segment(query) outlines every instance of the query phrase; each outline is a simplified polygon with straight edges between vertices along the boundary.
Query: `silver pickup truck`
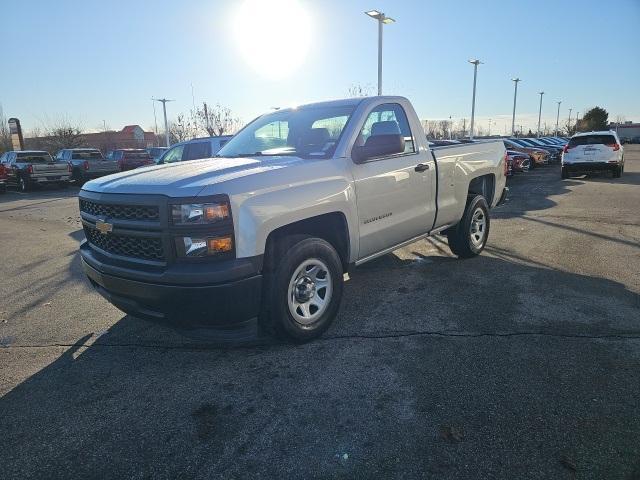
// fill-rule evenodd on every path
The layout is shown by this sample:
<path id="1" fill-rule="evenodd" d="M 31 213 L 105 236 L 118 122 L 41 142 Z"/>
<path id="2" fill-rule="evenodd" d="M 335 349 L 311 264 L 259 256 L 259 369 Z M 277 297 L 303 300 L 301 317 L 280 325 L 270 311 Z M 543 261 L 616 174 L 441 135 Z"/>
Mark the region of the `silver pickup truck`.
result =
<path id="1" fill-rule="evenodd" d="M 105 159 L 101 151 L 95 148 L 75 148 L 73 149 L 64 149 L 59 151 L 56 155 L 56 160 L 67 162 L 71 168 L 71 179 L 78 184 L 82 184 L 88 180 L 119 172 L 120 168 L 116 160 Z"/>
<path id="2" fill-rule="evenodd" d="M 59 161 L 55 161 L 47 151 L 26 150 L 22 151 L 13 151 L 7 152 L 0 157 L 0 162 L 4 167 L 7 177 L 7 184 L 15 187 L 22 192 L 26 192 L 36 185 L 55 184 L 65 188 L 68 184 L 70 176 L 69 165 L 65 162 Z"/>
<path id="3" fill-rule="evenodd" d="M 214 158 L 166 164 L 121 173 L 86 183 L 79 195 L 80 212 L 87 241 L 80 246 L 83 268 L 96 289 L 123 312 L 188 328 L 215 327 L 227 329 L 261 325 L 296 342 L 312 339 L 326 330 L 338 312 L 343 290 L 343 273 L 349 269 L 431 234 L 446 233 L 452 253 L 462 258 L 477 256 L 486 245 L 490 224 L 489 210 L 505 197 L 505 149 L 501 140 L 430 149 L 417 115 L 407 98 L 381 96 L 310 104 L 269 113 L 257 118 L 229 141 Z"/>

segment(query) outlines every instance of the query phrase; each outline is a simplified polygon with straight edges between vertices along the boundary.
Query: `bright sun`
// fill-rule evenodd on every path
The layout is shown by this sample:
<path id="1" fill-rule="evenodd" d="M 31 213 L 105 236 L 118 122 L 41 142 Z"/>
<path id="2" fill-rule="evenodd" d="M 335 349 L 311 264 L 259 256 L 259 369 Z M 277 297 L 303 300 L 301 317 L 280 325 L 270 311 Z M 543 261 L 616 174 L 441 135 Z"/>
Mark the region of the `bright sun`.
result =
<path id="1" fill-rule="evenodd" d="M 308 14 L 298 0 L 244 0 L 238 9 L 234 21 L 234 32 L 235 42 L 246 62 L 261 75 L 274 80 L 286 77 L 303 64 L 309 48 L 311 22 Z"/>

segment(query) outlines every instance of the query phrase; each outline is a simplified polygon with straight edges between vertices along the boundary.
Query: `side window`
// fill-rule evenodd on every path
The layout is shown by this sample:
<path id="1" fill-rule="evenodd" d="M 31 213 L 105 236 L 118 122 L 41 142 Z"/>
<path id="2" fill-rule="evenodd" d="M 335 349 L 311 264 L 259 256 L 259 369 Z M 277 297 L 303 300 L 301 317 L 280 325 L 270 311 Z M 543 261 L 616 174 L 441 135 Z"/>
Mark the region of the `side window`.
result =
<path id="1" fill-rule="evenodd" d="M 181 162 L 185 145 L 178 145 L 169 149 L 165 154 L 162 159 L 162 163 L 168 163 Z"/>
<path id="2" fill-rule="evenodd" d="M 211 144 L 210 140 L 205 142 L 196 142 L 187 144 L 184 151 L 183 160 L 190 160 L 207 158 L 211 157 Z"/>
<path id="3" fill-rule="evenodd" d="M 369 115 L 360 133 L 358 140 L 358 144 L 363 145 L 370 136 L 389 134 L 400 134 L 404 137 L 405 143 L 405 148 L 404 153 L 415 153 L 415 145 L 405 111 L 399 104 L 383 104 L 375 108 Z"/>

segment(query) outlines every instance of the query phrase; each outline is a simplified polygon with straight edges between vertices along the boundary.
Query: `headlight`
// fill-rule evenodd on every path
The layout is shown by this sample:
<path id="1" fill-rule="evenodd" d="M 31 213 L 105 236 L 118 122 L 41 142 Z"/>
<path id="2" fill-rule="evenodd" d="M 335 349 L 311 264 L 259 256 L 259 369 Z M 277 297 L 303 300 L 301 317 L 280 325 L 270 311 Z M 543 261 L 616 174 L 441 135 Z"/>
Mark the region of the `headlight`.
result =
<path id="1" fill-rule="evenodd" d="M 176 238 L 176 244 L 177 250 L 180 256 L 188 258 L 193 258 L 204 257 L 229 252 L 233 249 L 233 241 L 231 235 L 214 237 L 198 236 L 188 236 Z"/>
<path id="2" fill-rule="evenodd" d="M 230 211 L 228 202 L 222 202 L 218 203 L 192 204 L 172 205 L 172 217 L 174 225 L 197 225 L 212 224 L 227 219 Z"/>

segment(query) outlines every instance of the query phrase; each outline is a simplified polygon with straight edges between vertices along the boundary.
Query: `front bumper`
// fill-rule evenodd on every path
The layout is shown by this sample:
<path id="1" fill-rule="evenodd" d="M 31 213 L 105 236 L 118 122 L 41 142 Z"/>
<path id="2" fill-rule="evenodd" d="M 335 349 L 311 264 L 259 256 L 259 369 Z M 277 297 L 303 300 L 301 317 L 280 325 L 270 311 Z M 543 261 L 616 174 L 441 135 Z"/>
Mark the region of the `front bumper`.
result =
<path id="1" fill-rule="evenodd" d="M 578 162 L 568 163 L 564 162 L 561 166 L 570 172 L 589 172 L 606 171 L 610 171 L 614 170 L 620 166 L 620 164 L 616 162 L 615 163 L 599 162 Z"/>
<path id="2" fill-rule="evenodd" d="M 166 271 L 152 274 L 110 264 L 107 257 L 103 257 L 84 242 L 80 248 L 83 269 L 92 284 L 101 295 L 125 313 L 184 329 L 218 328 L 223 329 L 239 328 L 254 324 L 259 312 L 261 300 L 262 277 L 256 266 L 260 263 L 254 259 L 236 259 L 194 267 L 195 271 L 190 277 L 183 264 L 178 268 L 167 267 Z"/>

